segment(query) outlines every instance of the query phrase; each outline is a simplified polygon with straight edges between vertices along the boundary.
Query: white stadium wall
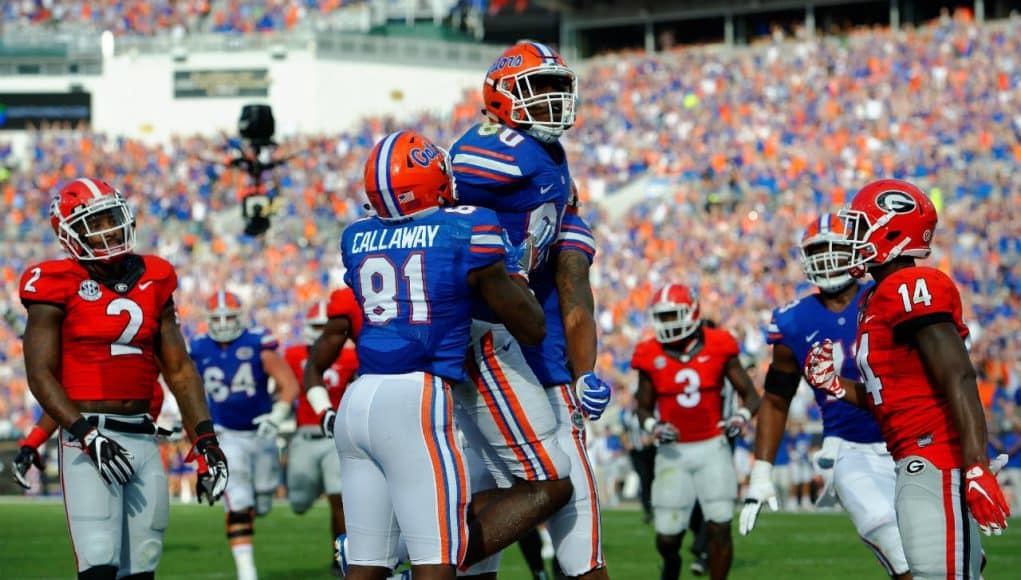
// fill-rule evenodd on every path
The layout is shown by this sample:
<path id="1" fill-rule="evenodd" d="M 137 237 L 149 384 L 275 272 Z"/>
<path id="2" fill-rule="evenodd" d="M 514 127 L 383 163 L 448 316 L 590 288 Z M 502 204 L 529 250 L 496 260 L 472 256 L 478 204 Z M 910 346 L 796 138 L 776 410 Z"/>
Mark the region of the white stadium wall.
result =
<path id="1" fill-rule="evenodd" d="M 291 50 L 283 60 L 275 60 L 266 52 L 210 53 L 191 53 L 185 62 L 175 62 L 169 54 L 145 55 L 120 55 L 104 59 L 102 76 L 0 76 L 0 92 L 67 92 L 73 84 L 92 94 L 93 127 L 102 132 L 162 141 L 170 134 L 211 134 L 223 129 L 234 134 L 242 104 L 267 102 L 272 106 L 279 136 L 300 132 L 327 133 L 346 129 L 366 115 L 389 114 L 399 119 L 426 110 L 445 113 L 459 100 L 466 88 L 480 88 L 485 71 L 444 68 L 345 61 L 318 58 L 312 53 Z M 174 72 L 184 70 L 227 70 L 231 69 L 266 69 L 269 77 L 268 97 L 214 97 L 174 98 Z"/>

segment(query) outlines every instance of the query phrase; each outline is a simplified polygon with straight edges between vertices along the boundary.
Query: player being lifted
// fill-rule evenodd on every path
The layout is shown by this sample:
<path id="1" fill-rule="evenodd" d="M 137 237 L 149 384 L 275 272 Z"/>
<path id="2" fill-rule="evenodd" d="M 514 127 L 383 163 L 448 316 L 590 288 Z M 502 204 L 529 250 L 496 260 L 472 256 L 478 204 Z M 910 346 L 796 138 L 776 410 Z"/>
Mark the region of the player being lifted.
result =
<path id="1" fill-rule="evenodd" d="M 794 301 L 774 311 L 766 339 L 773 347 L 772 359 L 765 381 L 765 393 L 756 424 L 755 460 L 740 522 L 740 532 L 745 535 L 751 532 L 764 502 L 775 510 L 777 501 L 772 475 L 773 462 L 784 433 L 789 407 L 801 380 L 804 363 L 813 342 L 828 339 L 833 343 L 835 363 L 845 377 L 859 377 L 851 355 L 856 333 L 860 299 L 873 285 L 859 283 L 847 272 L 852 255 L 842 222 L 834 214 L 824 214 L 810 224 L 800 243 L 803 268 L 809 281 L 818 287 L 819 292 Z M 823 452 L 833 461 L 831 489 L 849 514 L 859 535 L 892 577 L 902 579 L 910 577 L 898 529 L 894 507 L 895 477 L 894 464 L 878 426 L 870 413 L 816 389 L 815 398 L 822 412 L 823 428 Z"/>
<path id="2" fill-rule="evenodd" d="M 209 466 L 207 494 L 219 498 L 227 484 L 227 464 L 216 437 L 203 394 L 201 380 L 189 358 L 177 319 L 172 295 L 178 284 L 173 266 L 157 256 L 135 254 L 135 218 L 121 194 L 104 182 L 82 177 L 63 186 L 51 205 L 51 223 L 58 240 L 72 258 L 42 262 L 29 267 L 20 279 L 20 297 L 29 314 L 24 340 L 25 365 L 30 389 L 46 413 L 61 427 L 60 463 L 64 502 L 79 578 L 91 580 L 151 579 L 158 564 L 169 514 L 168 484 L 155 437 L 156 428 L 148 414 L 157 377 L 161 371 L 180 407 L 185 427 L 194 439 L 193 453 L 202 454 Z"/>
<path id="3" fill-rule="evenodd" d="M 319 418 L 304 395 L 298 399 L 296 414 L 297 429 L 291 441 L 288 454 L 287 491 L 292 510 L 298 514 L 304 514 L 321 494 L 325 493 L 331 509 L 331 534 L 328 545 L 332 548 L 334 539 L 345 532 L 341 492 L 341 478 L 339 458 L 332 440 L 323 433 Z M 308 356 L 308 350 L 321 334 L 328 321 L 329 307 L 327 301 L 318 301 L 308 310 L 304 325 L 305 344 L 292 346 L 286 349 L 284 357 L 296 377 L 302 377 Z M 358 361 L 353 346 L 342 350 L 336 361 L 320 374 L 318 380 L 327 390 L 332 408 L 336 409 L 347 386 L 358 368 Z M 349 288 L 337 291 L 354 305 L 354 296 Z M 332 567 L 339 568 L 339 564 L 331 556 Z"/>
<path id="4" fill-rule="evenodd" d="M 547 339 L 538 347 L 520 346 L 486 307 L 473 312 L 470 383 L 455 387 L 455 395 L 466 419 L 460 422 L 471 446 L 487 464 L 501 487 L 511 489 L 486 505 L 478 504 L 478 520 L 472 526 L 485 541 L 473 543 L 465 562 L 470 565 L 528 529 L 517 524 L 535 524 L 554 513 L 548 527 L 562 568 L 566 575 L 587 578 L 606 577 L 597 498 L 584 443 L 584 415 L 596 420 L 610 401 L 610 387 L 593 373 L 596 355 L 596 337 L 592 295 L 587 274 L 595 247 L 588 227 L 579 216 L 563 217 L 571 195 L 572 182 L 564 149 L 557 140 L 574 122 L 578 88 L 575 74 L 554 51 L 540 43 L 522 42 L 505 51 L 488 71 L 482 91 L 488 122 L 471 127 L 452 147 L 451 154 L 461 202 L 495 210 L 512 244 L 524 248 L 522 267 L 532 278 L 531 286 L 545 309 Z M 530 495 L 537 521 L 521 516 Z M 485 565 L 470 569 L 472 576 L 495 572 Z"/>
<path id="5" fill-rule="evenodd" d="M 869 184 L 856 193 L 849 208 L 840 212 L 852 245 L 848 271 L 857 278 L 869 273 L 877 284 L 862 297 L 854 357 L 863 382 L 841 378 L 835 343 L 828 339 L 814 345 L 806 357 L 805 376 L 813 386 L 859 406 L 871 408 L 896 463 L 895 506 L 899 531 L 909 567 L 914 578 L 979 577 L 981 564 L 980 527 L 986 534 L 1003 532 L 1009 511 L 988 459 L 986 427 L 974 370 L 966 348 L 968 330 L 963 322 L 961 297 L 953 281 L 940 270 L 915 265 L 915 260 L 929 257 L 931 242 L 938 220 L 934 205 L 918 187 L 902 180 L 884 179 Z"/>
<path id="6" fill-rule="evenodd" d="M 277 351 L 278 341 L 263 327 L 245 328 L 241 300 L 233 293 L 221 290 L 213 293 L 208 300 L 206 316 L 208 332 L 193 339 L 190 353 L 204 381 L 214 422 L 220 435 L 223 449 L 234 471 L 225 493 L 226 529 L 239 580 L 254 580 L 257 576 L 253 552 L 254 517 L 268 514 L 279 480 L 279 464 L 276 436 L 279 425 L 290 416 L 294 401 L 300 389 L 295 376 Z M 268 387 L 270 377 L 275 381 L 279 399 L 275 403 Z"/>
<path id="7" fill-rule="evenodd" d="M 341 243 L 346 282 L 353 290 L 362 310 L 363 325 L 356 344 L 361 376 L 349 386 L 336 415 L 335 435 L 345 480 L 344 507 L 349 536 L 346 554 L 349 580 L 383 579 L 397 562 L 398 539 L 404 536 L 415 579 L 453 579 L 468 543 L 467 510 L 471 492 L 464 457 L 455 433 L 451 384 L 464 380 L 464 356 L 470 340 L 470 308 L 475 298 L 483 301 L 507 327 L 511 335 L 527 344 L 538 344 L 545 335 L 542 309 L 522 281 L 511 280 L 504 261 L 516 267 L 517 257 L 507 258 L 506 238 L 493 211 L 467 206 L 445 207 L 457 200 L 446 153 L 415 132 L 401 131 L 389 135 L 373 148 L 365 167 L 365 192 L 377 215 L 356 221 L 345 229 Z M 312 388 L 308 397 L 315 398 L 321 389 Z"/>
<path id="8" fill-rule="evenodd" d="M 738 435 L 759 407 L 760 398 L 739 359 L 740 347 L 730 332 L 708 327 L 701 322 L 698 301 L 690 289 L 680 284 L 668 284 L 655 294 L 650 311 L 655 336 L 637 344 L 630 365 L 639 371 L 638 414 L 644 429 L 654 435 L 658 443 L 652 492 L 652 500 L 657 549 L 664 561 L 661 580 L 679 579 L 681 566 L 680 549 L 696 500 L 700 503 L 707 526 L 709 572 L 713 580 L 727 577 L 733 556 L 730 524 L 737 493 L 737 477 L 724 429 L 732 436 Z M 722 416 L 722 390 L 728 379 L 744 402 L 726 420 Z"/>

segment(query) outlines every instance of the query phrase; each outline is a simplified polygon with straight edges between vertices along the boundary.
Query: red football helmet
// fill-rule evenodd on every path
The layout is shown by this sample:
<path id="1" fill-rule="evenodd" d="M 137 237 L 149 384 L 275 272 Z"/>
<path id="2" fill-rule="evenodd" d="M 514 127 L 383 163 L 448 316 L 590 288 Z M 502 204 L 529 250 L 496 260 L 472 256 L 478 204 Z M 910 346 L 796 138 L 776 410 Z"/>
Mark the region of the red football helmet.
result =
<path id="1" fill-rule="evenodd" d="M 800 246 L 803 267 L 807 278 L 824 292 L 835 293 L 847 288 L 854 280 L 847 270 L 852 258 L 851 243 L 847 240 L 846 227 L 836 214 L 824 214 L 810 224 L 802 238 Z"/>
<path id="2" fill-rule="evenodd" d="M 366 194 L 372 207 L 381 219 L 402 219 L 418 212 L 443 205 L 455 205 L 456 199 L 453 177 L 447 152 L 413 131 L 398 131 L 387 136 L 373 148 L 365 165 L 364 178 Z"/>
<path id="3" fill-rule="evenodd" d="M 121 194 L 107 183 L 89 178 L 80 178 L 64 185 L 50 204 L 51 225 L 61 244 L 77 261 L 105 261 L 131 253 L 135 245 L 135 220 L 130 208 Z"/>
<path id="4" fill-rule="evenodd" d="M 494 120 L 512 128 L 519 128 L 541 141 L 552 143 L 574 124 L 577 98 L 577 79 L 575 73 L 568 67 L 557 53 L 543 44 L 535 42 L 520 42 L 503 53 L 488 71 L 483 88 L 483 97 L 486 113 Z"/>
<path id="5" fill-rule="evenodd" d="M 694 292 L 685 285 L 669 283 L 655 294 L 650 311 L 656 338 L 660 343 L 671 343 L 689 337 L 700 327 L 700 317 L 698 301 Z"/>
<path id="6" fill-rule="evenodd" d="M 207 310 L 206 317 L 209 335 L 215 342 L 226 343 L 234 341 L 244 332 L 244 326 L 242 320 L 242 304 L 240 299 L 236 294 L 223 290 L 218 290 L 211 295 L 207 302 Z"/>
<path id="7" fill-rule="evenodd" d="M 327 301 L 317 301 L 307 310 L 304 326 L 304 337 L 307 345 L 310 346 L 315 342 L 322 333 L 329 319 L 327 315 Z"/>
<path id="8" fill-rule="evenodd" d="M 848 209 L 840 210 L 839 215 L 844 221 L 848 238 L 852 243 L 852 259 L 848 267 L 850 274 L 857 278 L 864 276 L 869 266 L 884 264 L 900 256 L 916 258 L 926 258 L 931 254 L 930 243 L 939 218 L 929 197 L 913 184 L 897 179 L 882 179 L 869 184 L 856 193 Z"/>

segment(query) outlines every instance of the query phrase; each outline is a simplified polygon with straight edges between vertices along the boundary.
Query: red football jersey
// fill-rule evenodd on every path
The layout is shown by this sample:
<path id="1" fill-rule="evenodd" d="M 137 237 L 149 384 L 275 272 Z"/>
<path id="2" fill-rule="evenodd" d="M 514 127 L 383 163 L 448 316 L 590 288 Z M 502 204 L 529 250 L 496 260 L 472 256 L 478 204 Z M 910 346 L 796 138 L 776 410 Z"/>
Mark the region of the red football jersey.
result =
<path id="1" fill-rule="evenodd" d="M 879 424 L 888 447 L 896 461 L 912 454 L 924 457 L 940 468 L 961 467 L 960 435 L 952 419 L 948 398 L 943 390 L 929 380 L 918 351 L 912 344 L 911 338 L 918 329 L 935 322 L 953 322 L 962 338 L 967 339 L 968 331 L 962 320 L 962 307 L 960 295 L 953 281 L 941 271 L 926 267 L 912 267 L 897 271 L 884 280 L 863 297 L 856 346 L 856 362 L 869 394 L 869 404 Z"/>
<path id="2" fill-rule="evenodd" d="M 29 267 L 22 276 L 19 287 L 21 301 L 27 307 L 34 303 L 48 303 L 61 307 L 65 314 L 61 330 L 61 366 L 59 379 L 71 400 L 151 399 L 159 371 L 154 352 L 161 314 L 177 286 L 177 276 L 171 264 L 156 256 L 142 256 L 145 271 L 135 285 L 121 293 L 94 281 L 80 264 L 70 259 L 48 261 Z"/>
<path id="3" fill-rule="evenodd" d="M 693 354 L 688 361 L 684 362 L 665 352 L 661 344 L 653 338 L 645 340 L 637 345 L 631 361 L 632 368 L 642 371 L 649 375 L 655 391 L 660 420 L 674 425 L 680 434 L 679 442 L 696 442 L 712 438 L 723 432 L 718 424 L 722 419 L 722 390 L 725 380 L 725 370 L 728 361 L 739 354 L 740 349 L 734 337 L 727 331 L 703 327 L 705 344 L 701 350 Z"/>
<path id="4" fill-rule="evenodd" d="M 350 338 L 356 339 L 360 332 L 363 322 L 363 314 L 361 308 L 356 299 L 353 290 L 349 288 L 341 288 L 332 292 L 327 307 L 327 317 L 331 319 L 340 316 L 345 316 L 349 319 L 351 326 Z"/>
<path id="5" fill-rule="evenodd" d="M 323 373 L 323 383 L 329 394 L 332 407 L 337 408 L 344 392 L 358 368 L 358 361 L 355 348 L 349 342 L 346 347 L 342 349 L 339 358 Z M 308 347 L 304 345 L 298 345 L 287 348 L 284 355 L 285 359 L 300 382 L 303 376 L 308 354 Z M 298 398 L 298 404 L 296 412 L 296 421 L 298 426 L 319 425 L 319 419 L 304 394 Z"/>

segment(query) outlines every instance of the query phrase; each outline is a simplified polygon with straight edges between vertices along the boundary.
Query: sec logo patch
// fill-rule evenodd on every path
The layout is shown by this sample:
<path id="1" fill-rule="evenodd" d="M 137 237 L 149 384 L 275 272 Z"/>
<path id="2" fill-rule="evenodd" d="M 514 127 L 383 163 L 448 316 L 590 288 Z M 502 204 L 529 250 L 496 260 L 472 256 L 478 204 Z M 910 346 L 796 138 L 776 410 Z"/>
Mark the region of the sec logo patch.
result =
<path id="1" fill-rule="evenodd" d="M 99 284 L 95 281 L 90 279 L 88 280 L 82 280 L 78 293 L 83 300 L 90 301 L 96 301 L 100 299 L 102 294 Z"/>
<path id="2" fill-rule="evenodd" d="M 921 473 L 925 469 L 925 465 L 923 461 L 919 460 L 912 460 L 907 463 L 905 470 L 908 474 L 915 475 Z"/>
<path id="3" fill-rule="evenodd" d="M 654 361 L 654 367 L 658 370 L 665 368 L 666 364 L 666 358 L 663 356 L 657 356 Z"/>

